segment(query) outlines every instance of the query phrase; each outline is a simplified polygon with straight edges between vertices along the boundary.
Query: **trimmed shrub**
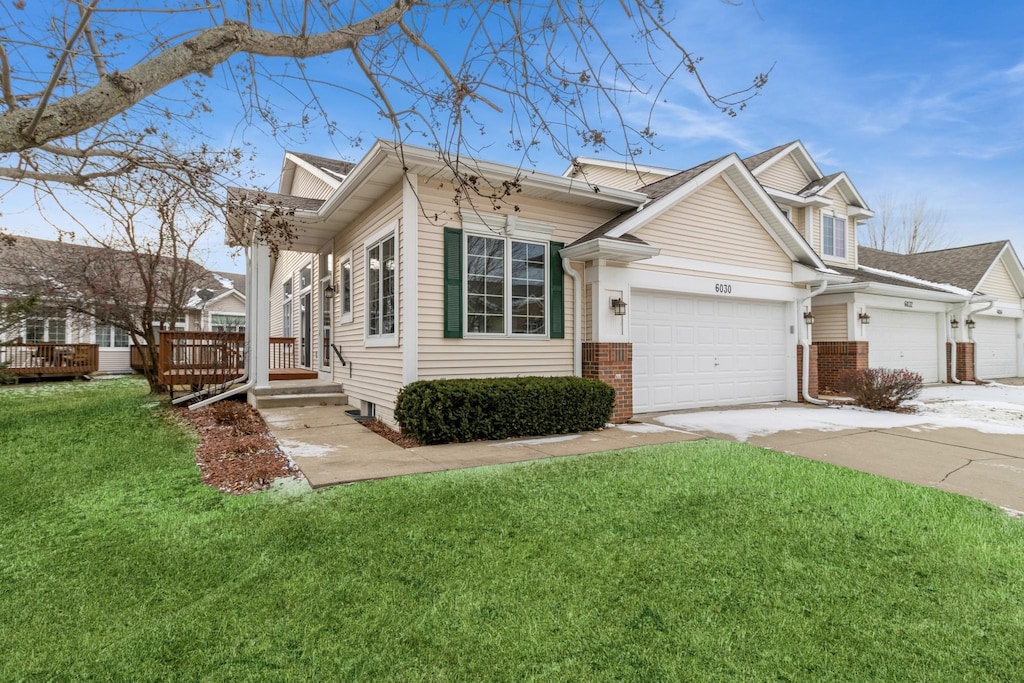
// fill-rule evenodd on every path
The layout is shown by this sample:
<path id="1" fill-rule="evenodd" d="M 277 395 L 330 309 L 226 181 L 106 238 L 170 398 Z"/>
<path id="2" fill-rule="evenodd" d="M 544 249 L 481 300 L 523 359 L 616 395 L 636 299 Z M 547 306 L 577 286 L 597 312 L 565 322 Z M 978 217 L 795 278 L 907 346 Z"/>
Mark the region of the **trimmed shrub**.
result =
<path id="1" fill-rule="evenodd" d="M 895 410 L 904 401 L 914 399 L 920 394 L 923 380 L 920 374 L 904 369 L 867 368 L 862 370 L 848 371 L 841 375 L 838 382 L 839 390 L 848 394 L 854 401 L 856 405 L 875 410 Z"/>
<path id="2" fill-rule="evenodd" d="M 411 435 L 424 444 L 430 444 L 566 433 L 591 430 L 604 426 L 611 417 L 615 395 L 614 389 L 600 380 L 574 377 L 516 377 L 417 381 L 404 387 L 398 394 L 395 415 L 404 433 Z"/>

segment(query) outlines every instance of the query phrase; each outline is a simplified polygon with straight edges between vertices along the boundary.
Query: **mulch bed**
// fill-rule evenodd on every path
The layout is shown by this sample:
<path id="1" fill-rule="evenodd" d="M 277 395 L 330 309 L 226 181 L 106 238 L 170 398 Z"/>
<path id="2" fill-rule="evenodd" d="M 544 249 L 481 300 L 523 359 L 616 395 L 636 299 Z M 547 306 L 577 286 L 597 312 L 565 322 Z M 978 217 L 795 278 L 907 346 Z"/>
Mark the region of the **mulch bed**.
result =
<path id="1" fill-rule="evenodd" d="M 373 420 L 369 421 L 362 421 L 361 424 L 368 429 L 385 438 L 403 448 L 411 448 L 423 445 L 418 440 L 409 435 L 405 435 L 389 427 L 379 420 Z"/>
<path id="2" fill-rule="evenodd" d="M 275 479 L 282 477 L 302 477 L 301 472 L 281 451 L 259 413 L 245 402 L 226 400 L 193 411 L 183 408 L 176 409 L 176 414 L 196 430 L 201 440 L 196 450 L 196 460 L 204 483 L 226 493 L 238 494 L 251 493 L 268 488 Z"/>

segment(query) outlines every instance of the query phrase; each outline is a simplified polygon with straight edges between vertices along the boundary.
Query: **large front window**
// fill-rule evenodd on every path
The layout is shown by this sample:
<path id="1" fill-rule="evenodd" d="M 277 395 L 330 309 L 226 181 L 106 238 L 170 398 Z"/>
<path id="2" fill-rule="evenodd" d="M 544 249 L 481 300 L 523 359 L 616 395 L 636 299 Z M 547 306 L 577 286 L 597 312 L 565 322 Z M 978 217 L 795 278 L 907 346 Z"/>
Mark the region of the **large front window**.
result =
<path id="1" fill-rule="evenodd" d="M 822 218 L 822 249 L 823 255 L 844 258 L 846 257 L 846 219 L 823 213 Z"/>
<path id="2" fill-rule="evenodd" d="M 466 238 L 466 289 L 467 333 L 474 334 L 507 335 L 546 335 L 547 261 L 547 247 L 542 244 L 505 238 L 468 234 Z"/>
<path id="3" fill-rule="evenodd" d="M 395 235 L 391 235 L 367 247 L 366 251 L 367 291 L 367 334 L 371 337 L 395 335 L 396 271 Z"/>
<path id="4" fill-rule="evenodd" d="M 244 332 L 245 328 L 245 316 L 238 314 L 217 314 L 211 314 L 211 329 L 215 332 Z"/>

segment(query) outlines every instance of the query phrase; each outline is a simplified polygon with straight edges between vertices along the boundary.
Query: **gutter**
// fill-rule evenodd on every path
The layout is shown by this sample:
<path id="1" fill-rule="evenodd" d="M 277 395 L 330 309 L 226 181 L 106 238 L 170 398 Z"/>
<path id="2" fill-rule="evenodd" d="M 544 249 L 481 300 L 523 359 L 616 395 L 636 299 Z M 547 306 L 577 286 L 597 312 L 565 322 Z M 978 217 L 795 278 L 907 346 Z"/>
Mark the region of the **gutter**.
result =
<path id="1" fill-rule="evenodd" d="M 802 350 L 802 366 L 800 394 L 804 401 L 813 405 L 826 406 L 829 402 L 809 396 L 809 374 L 810 352 L 810 341 L 807 337 L 807 326 L 802 319 L 803 303 L 824 292 L 828 286 L 828 282 L 825 278 L 818 282 L 818 287 L 797 300 L 797 315 L 798 343 Z"/>
<path id="2" fill-rule="evenodd" d="M 240 377 L 231 380 L 231 385 L 242 381 L 240 385 L 221 393 L 216 394 L 196 403 L 189 405 L 189 410 L 194 410 L 238 394 L 246 392 L 255 387 L 255 378 L 251 378 L 251 350 L 253 346 L 251 321 L 255 318 L 253 314 L 255 294 L 252 290 L 254 286 L 252 251 L 250 247 L 246 247 L 246 267 L 245 302 L 246 310 L 245 343 L 244 347 L 247 351 L 244 360 L 244 372 Z M 175 399 L 172 403 L 179 403 L 211 391 L 217 387 L 205 390 Z M 257 221 L 261 220 L 262 215 L 257 215 Z"/>

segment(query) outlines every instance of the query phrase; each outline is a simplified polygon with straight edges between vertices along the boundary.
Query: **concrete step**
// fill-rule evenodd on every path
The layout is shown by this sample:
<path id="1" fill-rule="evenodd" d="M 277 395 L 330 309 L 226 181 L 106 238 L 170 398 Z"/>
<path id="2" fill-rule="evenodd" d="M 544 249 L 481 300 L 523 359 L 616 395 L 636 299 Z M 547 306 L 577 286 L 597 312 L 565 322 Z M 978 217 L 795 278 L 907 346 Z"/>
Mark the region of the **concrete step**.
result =
<path id="1" fill-rule="evenodd" d="M 344 392 L 344 387 L 340 384 L 325 381 L 309 380 L 289 380 L 287 381 L 274 381 L 267 387 L 256 388 L 250 391 L 256 396 L 302 394 L 308 395 L 319 394 L 331 394 Z"/>
<path id="2" fill-rule="evenodd" d="M 348 406 L 348 395 L 341 392 L 329 392 L 327 393 L 294 393 L 253 395 L 254 404 L 258 409 L 284 407 L 310 407 L 323 405 L 332 406 Z"/>

